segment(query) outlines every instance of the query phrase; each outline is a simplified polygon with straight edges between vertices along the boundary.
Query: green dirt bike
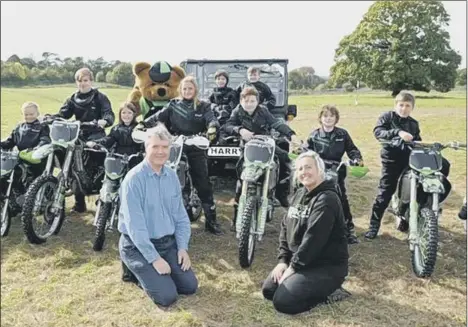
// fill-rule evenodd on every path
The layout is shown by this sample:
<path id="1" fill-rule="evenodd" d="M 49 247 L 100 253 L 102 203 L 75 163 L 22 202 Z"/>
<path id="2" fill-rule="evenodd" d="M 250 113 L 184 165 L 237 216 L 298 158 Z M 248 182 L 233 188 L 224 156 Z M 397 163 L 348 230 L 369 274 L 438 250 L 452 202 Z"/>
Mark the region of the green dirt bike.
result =
<path id="1" fill-rule="evenodd" d="M 141 153 L 134 154 L 129 156 L 111 152 L 101 145 L 97 145 L 93 148 L 99 152 L 103 152 L 107 153 L 104 163 L 105 176 L 102 185 L 97 203 L 96 213 L 93 224 L 96 228 L 95 237 L 93 243 L 93 251 L 101 251 L 104 245 L 106 231 L 112 232 L 116 222 L 118 219 L 118 214 L 120 205 L 119 192 L 120 185 L 129 169 L 129 163 L 134 158 L 142 156 Z"/>
<path id="2" fill-rule="evenodd" d="M 104 174 L 104 168 L 98 165 L 91 168 L 88 164 L 90 157 L 82 136 L 84 128 L 93 131 L 104 130 L 94 122 L 68 121 L 59 117 L 47 117 L 46 120 L 51 124 L 50 133 L 52 148 L 57 158 L 59 154 L 64 158 L 62 163 L 58 159 L 58 166 L 61 170 L 57 177 L 50 175 L 42 175 L 33 182 L 26 193 L 24 205 L 21 217 L 24 232 L 30 243 L 39 244 L 46 242 L 48 236 L 59 234 L 65 218 L 65 198 L 78 192 L 88 195 L 99 194 Z M 45 212 L 42 219 L 36 216 Z"/>
<path id="3" fill-rule="evenodd" d="M 11 219 L 21 213 L 22 207 L 24 203 L 26 191 L 31 184 L 35 179 L 30 169 L 31 165 L 39 164 L 41 160 L 48 156 L 48 149 L 50 149 L 50 143 L 36 149 L 27 149 L 20 151 L 6 151 L 2 150 L 0 155 L 1 157 L 0 200 L 1 224 L 1 236 L 3 237 L 8 235 L 11 224 Z M 52 173 L 52 161 L 48 160 L 46 167 L 43 174 L 47 175 Z"/>
<path id="4" fill-rule="evenodd" d="M 412 267 L 415 274 L 419 277 L 430 277 L 434 270 L 438 251 L 438 220 L 440 213 L 439 205 L 440 201 L 439 196 L 446 192 L 443 182 L 444 177 L 440 171 L 442 167 L 442 160 L 441 151 L 446 148 L 459 149 L 466 148 L 466 144 L 461 144 L 457 142 L 451 142 L 446 144 L 434 143 L 425 143 L 416 141 L 397 144 L 393 142 L 382 142 L 392 144 L 396 146 L 406 146 L 410 148 L 409 169 L 403 173 L 399 180 L 397 192 L 393 195 L 389 211 L 397 216 L 397 228 L 401 231 L 409 231 L 409 243 L 412 259 Z"/>
<path id="5" fill-rule="evenodd" d="M 265 229 L 265 223 L 271 220 L 274 214 L 275 190 L 279 177 L 279 162 L 275 154 L 276 143 L 273 137 L 266 135 L 254 135 L 251 140 L 246 143 L 243 152 L 244 161 L 240 178 L 242 182 L 242 189 L 236 219 L 236 236 L 239 240 L 239 261 L 241 268 L 250 267 L 253 261 L 256 242 L 262 240 Z"/>

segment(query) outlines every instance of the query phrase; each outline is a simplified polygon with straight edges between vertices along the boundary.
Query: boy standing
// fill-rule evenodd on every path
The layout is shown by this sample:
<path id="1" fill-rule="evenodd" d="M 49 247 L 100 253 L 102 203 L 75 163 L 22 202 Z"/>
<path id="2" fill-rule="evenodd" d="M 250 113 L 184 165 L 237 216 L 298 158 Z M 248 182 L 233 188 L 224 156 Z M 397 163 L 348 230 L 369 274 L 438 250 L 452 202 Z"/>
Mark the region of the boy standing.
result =
<path id="1" fill-rule="evenodd" d="M 369 240 L 374 239 L 377 235 L 380 228 L 382 217 L 397 187 L 399 179 L 404 170 L 408 167 L 409 162 L 410 150 L 408 147 L 395 147 L 388 144 L 384 144 L 381 151 L 382 167 L 382 174 L 378 189 L 378 193 L 373 205 L 369 228 L 364 237 Z M 410 116 L 415 104 L 415 98 L 410 92 L 402 91 L 396 96 L 394 110 L 383 113 L 377 121 L 377 125 L 374 129 L 374 135 L 377 140 L 388 141 L 399 139 L 405 142 L 416 141 L 421 141 L 419 125 L 418 121 Z M 447 160 L 443 158 L 442 168 L 441 172 L 444 176 L 448 176 L 450 164 Z"/>
<path id="2" fill-rule="evenodd" d="M 319 114 L 319 122 L 321 127 L 312 131 L 307 141 L 309 149 L 319 154 L 328 170 L 335 164 L 339 163 L 346 152 L 349 158 L 360 165 L 363 166 L 362 155 L 356 146 L 347 130 L 336 126 L 339 121 L 340 115 L 338 109 L 332 105 L 324 105 Z M 359 242 L 355 233 L 355 228 L 348 199 L 345 182 L 347 172 L 346 166 L 342 166 L 338 172 L 338 183 L 341 193 L 340 194 L 347 231 L 348 244 L 355 244 Z"/>
<path id="3" fill-rule="evenodd" d="M 114 125 L 115 116 L 112 110 L 111 104 L 107 96 L 97 89 L 92 87 L 93 77 L 92 71 L 87 68 L 81 68 L 75 74 L 75 79 L 78 91 L 69 97 L 62 106 L 58 114 L 54 115 L 62 118 L 69 119 L 73 116 L 78 120 L 82 122 L 89 122 L 96 120 L 100 128 L 88 128 L 82 131 L 82 136 L 85 141 L 93 141 L 102 138 L 106 136 L 104 128 Z M 85 195 L 78 192 L 75 196 L 75 206 L 71 209 L 76 212 L 81 213 L 86 211 Z M 90 164 L 96 167 L 102 165 L 106 156 L 99 153 L 90 153 Z"/>

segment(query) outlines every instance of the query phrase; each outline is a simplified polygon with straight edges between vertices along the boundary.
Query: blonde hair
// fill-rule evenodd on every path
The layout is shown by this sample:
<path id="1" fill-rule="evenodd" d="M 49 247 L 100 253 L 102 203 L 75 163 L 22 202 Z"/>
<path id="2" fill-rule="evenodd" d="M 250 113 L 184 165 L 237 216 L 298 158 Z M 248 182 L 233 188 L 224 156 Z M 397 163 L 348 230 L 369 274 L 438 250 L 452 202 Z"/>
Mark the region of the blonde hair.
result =
<path id="1" fill-rule="evenodd" d="M 194 86 L 195 92 L 193 99 L 195 105 L 199 105 L 200 103 L 198 96 L 199 89 L 194 76 L 193 75 L 189 75 L 189 76 L 184 77 L 181 81 L 178 87 L 179 97 L 177 98 L 182 99 L 183 99 L 182 92 L 183 84 L 186 83 L 190 83 Z"/>
<path id="2" fill-rule="evenodd" d="M 75 81 L 81 81 L 82 78 L 87 76 L 88 78 L 89 76 L 90 81 L 92 81 L 94 80 L 94 76 L 92 71 L 89 68 L 85 67 L 83 68 L 82 68 L 77 71 L 76 72 L 74 77 L 75 79 Z"/>
<path id="3" fill-rule="evenodd" d="M 28 108 L 35 108 L 38 114 L 40 113 L 39 110 L 40 109 L 38 104 L 34 102 L 30 101 L 29 102 L 25 102 L 21 107 L 21 110 L 24 114 L 24 110 Z"/>
<path id="4" fill-rule="evenodd" d="M 297 162 L 301 159 L 306 158 L 310 158 L 314 160 L 319 176 L 320 176 L 324 181 L 326 177 L 325 172 L 325 166 L 324 162 L 318 153 L 314 152 L 316 151 L 309 150 L 309 151 L 303 153 L 298 156 L 295 161 L 295 166 Z M 292 186 L 297 185 L 297 170 L 296 172 L 297 167 L 295 167 L 293 175 L 292 182 Z"/>

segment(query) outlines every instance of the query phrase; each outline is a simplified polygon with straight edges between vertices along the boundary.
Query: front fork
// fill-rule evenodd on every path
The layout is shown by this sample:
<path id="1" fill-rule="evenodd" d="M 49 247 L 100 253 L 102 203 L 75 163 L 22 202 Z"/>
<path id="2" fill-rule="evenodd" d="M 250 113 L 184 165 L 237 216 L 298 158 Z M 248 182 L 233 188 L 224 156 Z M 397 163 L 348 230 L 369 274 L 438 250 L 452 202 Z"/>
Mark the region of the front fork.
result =
<path id="1" fill-rule="evenodd" d="M 417 176 L 413 171 L 410 176 L 410 204 L 409 227 L 409 240 L 410 250 L 413 251 L 415 245 L 418 241 L 418 230 L 417 232 L 418 225 L 419 205 L 417 201 Z"/>
<path id="2" fill-rule="evenodd" d="M 418 222 L 420 209 L 417 200 L 417 192 L 418 176 L 412 171 L 410 178 L 410 187 L 411 191 L 410 196 L 410 206 L 409 229 L 409 236 L 410 250 L 413 251 L 415 245 L 419 243 Z M 432 193 L 432 209 L 437 217 L 439 214 L 439 193 L 434 192 L 436 193 Z"/>
<path id="3" fill-rule="evenodd" d="M 47 160 L 46 167 L 42 175 L 53 175 L 54 161 L 57 167 L 60 167 L 60 163 L 59 160 L 55 154 L 55 150 L 49 154 Z M 44 189 L 41 188 L 38 192 L 35 203 L 34 209 L 35 213 L 41 206 L 43 198 Z M 62 178 L 59 182 L 58 188 L 54 198 L 53 208 L 57 208 L 60 209 L 61 207 L 61 202 L 56 202 L 56 199 L 61 200 L 57 196 L 60 192 L 60 186 L 63 182 Z M 66 159 L 63 167 L 66 168 L 70 166 L 70 158 L 67 163 Z M 66 158 L 72 157 L 69 153 L 73 153 L 71 151 L 67 151 Z M 60 204 L 58 207 L 57 204 L 58 203 Z M 68 175 L 68 168 L 67 173 Z"/>
<path id="4" fill-rule="evenodd" d="M 260 209 L 257 213 L 257 217 L 250 217 L 257 220 L 256 229 L 257 230 L 253 232 L 257 235 L 257 240 L 260 241 L 262 240 L 265 228 L 266 218 L 268 212 L 268 208 L 269 202 L 268 197 L 269 185 L 270 169 L 267 169 L 264 176 L 264 180 L 261 193 Z M 236 223 L 237 238 L 241 237 L 240 236 L 240 231 L 242 227 L 242 221 L 243 213 L 247 196 L 251 194 L 248 193 L 256 193 L 256 188 L 250 192 L 247 181 L 242 181 L 242 189 L 237 212 Z"/>
<path id="5" fill-rule="evenodd" d="M 65 196 L 65 192 L 67 187 L 67 184 L 68 176 L 71 164 L 74 151 L 68 149 L 63 167 L 62 174 L 61 178 L 59 178 L 57 190 L 54 195 L 54 198 L 52 208 L 55 210 L 65 209 L 62 206 L 63 200 Z"/>
<path id="6" fill-rule="evenodd" d="M 117 212 L 118 206 L 118 194 L 116 199 L 112 196 L 118 191 L 119 187 L 119 183 L 115 181 L 108 180 L 106 176 L 103 182 L 103 185 L 100 192 L 100 197 L 97 204 L 93 225 L 97 227 L 97 222 L 100 211 L 101 205 L 104 199 L 105 202 L 110 202 L 113 204 L 112 208 L 111 219 L 108 230 L 113 230 L 113 226 Z"/>
<path id="7" fill-rule="evenodd" d="M 7 181 L 8 185 L 8 186 L 7 190 L 5 194 L 5 198 L 4 205 L 2 209 L 1 216 L 2 220 L 5 216 L 6 217 L 10 199 L 10 195 L 13 183 L 14 177 L 14 170 L 12 170 L 9 177 Z"/>

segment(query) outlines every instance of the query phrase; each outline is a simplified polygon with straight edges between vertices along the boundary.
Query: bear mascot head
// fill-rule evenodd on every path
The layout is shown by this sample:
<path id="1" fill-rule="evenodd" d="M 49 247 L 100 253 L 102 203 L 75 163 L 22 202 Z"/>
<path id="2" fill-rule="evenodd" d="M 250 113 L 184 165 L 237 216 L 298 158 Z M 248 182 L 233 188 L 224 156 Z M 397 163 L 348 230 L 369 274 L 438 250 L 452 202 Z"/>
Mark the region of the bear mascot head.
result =
<path id="1" fill-rule="evenodd" d="M 178 96 L 178 88 L 181 81 L 186 75 L 184 70 L 178 66 L 172 66 L 168 63 L 164 61 L 158 61 L 152 65 L 145 62 L 138 62 L 133 65 L 133 73 L 135 77 L 135 85 L 127 100 L 131 102 L 137 107 L 137 117 L 141 114 L 144 120 L 161 109 L 172 99 Z"/>

